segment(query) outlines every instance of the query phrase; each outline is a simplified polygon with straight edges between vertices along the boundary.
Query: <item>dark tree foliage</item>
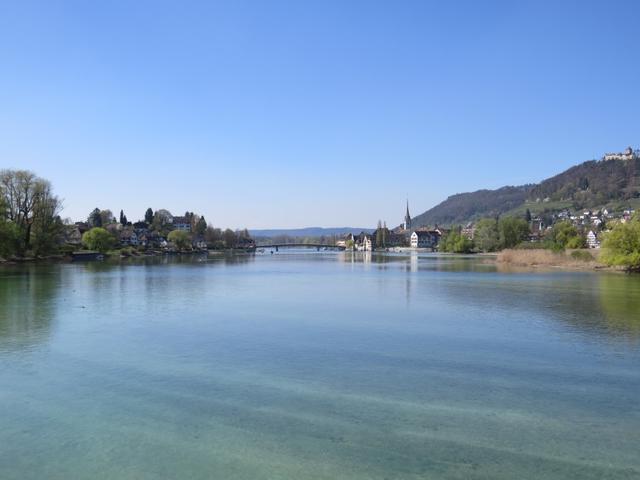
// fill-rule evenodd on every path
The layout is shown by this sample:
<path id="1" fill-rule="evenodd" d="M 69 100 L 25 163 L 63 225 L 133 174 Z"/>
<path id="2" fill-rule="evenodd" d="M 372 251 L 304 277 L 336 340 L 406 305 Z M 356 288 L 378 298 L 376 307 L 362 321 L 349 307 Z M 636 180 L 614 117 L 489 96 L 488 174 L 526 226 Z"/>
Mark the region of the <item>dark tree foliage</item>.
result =
<path id="1" fill-rule="evenodd" d="M 90 214 L 88 218 L 88 223 L 91 228 L 102 227 L 102 218 L 101 211 L 99 208 L 95 208 Z"/>
<path id="2" fill-rule="evenodd" d="M 523 204 L 532 186 L 504 187 L 497 190 L 480 190 L 475 192 L 458 194 L 451 196 L 443 202 L 424 213 L 414 218 L 413 222 L 415 226 L 439 224 L 446 225 L 461 224 L 484 217 L 495 217 Z"/>

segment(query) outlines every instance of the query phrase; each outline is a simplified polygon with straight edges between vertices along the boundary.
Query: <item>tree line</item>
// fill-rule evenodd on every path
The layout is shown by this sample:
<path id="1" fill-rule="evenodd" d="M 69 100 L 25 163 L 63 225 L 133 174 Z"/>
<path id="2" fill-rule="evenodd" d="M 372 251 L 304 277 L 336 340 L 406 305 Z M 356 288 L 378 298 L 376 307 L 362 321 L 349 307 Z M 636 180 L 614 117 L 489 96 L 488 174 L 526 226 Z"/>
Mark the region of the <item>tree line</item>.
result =
<path id="1" fill-rule="evenodd" d="M 64 253 L 68 250 L 65 245 L 70 232 L 76 228 L 69 220 L 65 221 L 61 218 L 62 202 L 54 193 L 50 182 L 29 171 L 5 169 L 0 171 L 0 257 L 4 259 L 14 257 L 41 257 L 54 254 Z M 101 251 L 107 251 L 118 246 L 118 231 L 128 228 L 148 230 L 178 244 L 183 248 L 190 248 L 192 237 L 201 238 L 212 248 L 234 248 L 250 237 L 247 230 L 235 231 L 228 229 L 223 230 L 209 225 L 204 217 L 186 211 L 184 217 L 189 224 L 191 232 L 173 233 L 172 216 L 167 210 L 161 209 L 154 212 L 151 208 L 147 209 L 142 220 L 131 223 L 122 209 L 118 219 L 110 209 L 95 208 L 89 214 L 86 221 L 88 231 L 84 233 L 82 240 L 85 247 Z"/>
<path id="2" fill-rule="evenodd" d="M 529 240 L 531 215 L 527 210 L 526 218 L 506 217 L 491 219 L 481 219 L 476 224 L 472 238 L 464 233 L 462 227 L 457 227 L 453 229 L 440 240 L 439 251 L 456 253 L 485 252 L 494 252 L 520 246 Z M 577 249 L 586 247 L 586 239 L 573 224 L 567 221 L 563 221 L 555 223 L 550 231 L 546 232 L 543 240 L 539 243 L 530 244 L 540 248 L 547 248 L 552 250 Z"/>

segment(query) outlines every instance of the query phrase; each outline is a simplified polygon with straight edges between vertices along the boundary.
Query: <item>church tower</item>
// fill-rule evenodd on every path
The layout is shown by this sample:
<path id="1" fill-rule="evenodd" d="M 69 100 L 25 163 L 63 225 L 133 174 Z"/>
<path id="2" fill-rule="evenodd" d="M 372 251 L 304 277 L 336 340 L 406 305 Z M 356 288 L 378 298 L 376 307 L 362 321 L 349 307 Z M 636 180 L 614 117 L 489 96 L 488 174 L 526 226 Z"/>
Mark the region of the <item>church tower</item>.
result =
<path id="1" fill-rule="evenodd" d="M 412 224 L 411 217 L 409 211 L 408 199 L 407 198 L 406 211 L 406 212 L 404 220 L 404 229 L 407 230 L 411 229 Z"/>

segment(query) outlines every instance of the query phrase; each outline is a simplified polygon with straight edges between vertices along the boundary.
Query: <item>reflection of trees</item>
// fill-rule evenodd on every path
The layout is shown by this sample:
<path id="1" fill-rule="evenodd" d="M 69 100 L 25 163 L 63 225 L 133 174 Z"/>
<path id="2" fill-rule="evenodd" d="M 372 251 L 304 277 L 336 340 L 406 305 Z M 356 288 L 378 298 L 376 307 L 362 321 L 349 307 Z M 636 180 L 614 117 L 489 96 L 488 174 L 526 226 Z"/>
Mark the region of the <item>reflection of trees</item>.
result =
<path id="1" fill-rule="evenodd" d="M 607 328 L 612 332 L 630 337 L 636 339 L 640 339 L 640 277 L 633 275 L 612 275 L 602 274 L 600 278 L 599 286 L 600 300 Z"/>
<path id="2" fill-rule="evenodd" d="M 44 341 L 49 334 L 54 314 L 55 299 L 60 282 L 60 270 L 58 266 L 44 267 L 27 267 L 5 268 L 0 274 L 0 343 L 1 349 L 12 348 L 20 348 Z"/>

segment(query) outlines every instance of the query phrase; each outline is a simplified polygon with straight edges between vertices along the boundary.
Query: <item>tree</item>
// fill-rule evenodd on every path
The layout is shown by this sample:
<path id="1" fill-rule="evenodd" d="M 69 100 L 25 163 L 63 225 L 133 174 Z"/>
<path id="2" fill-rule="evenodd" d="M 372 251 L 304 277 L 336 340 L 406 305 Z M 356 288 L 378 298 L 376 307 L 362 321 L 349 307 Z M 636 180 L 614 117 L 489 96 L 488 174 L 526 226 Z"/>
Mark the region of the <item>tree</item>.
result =
<path id="1" fill-rule="evenodd" d="M 117 223 L 115 218 L 111 210 L 107 209 L 100 211 L 100 215 L 102 224 L 102 226 L 105 226 L 112 223 Z"/>
<path id="2" fill-rule="evenodd" d="M 201 236 L 206 232 L 207 228 L 207 223 L 204 217 L 205 216 L 201 217 L 200 218 L 196 224 L 194 230 L 195 234 Z"/>
<path id="3" fill-rule="evenodd" d="M 128 224 L 128 220 L 126 216 L 123 211 L 122 209 L 120 212 L 120 215 L 119 222 L 122 226 L 126 226 Z"/>
<path id="4" fill-rule="evenodd" d="M 383 233 L 382 228 L 382 224 L 381 220 L 378 220 L 376 231 L 375 246 L 378 248 L 382 248 L 384 245 Z"/>
<path id="5" fill-rule="evenodd" d="M 88 225 L 93 228 L 99 227 L 103 227 L 101 212 L 99 208 L 95 208 L 90 214 L 87 221 Z"/>
<path id="6" fill-rule="evenodd" d="M 64 225 L 59 215 L 61 208 L 61 202 L 52 192 L 50 184 L 47 183 L 43 185 L 34 207 L 34 218 L 32 234 L 32 246 L 34 254 L 38 256 L 53 252 L 62 241 L 62 235 L 64 231 Z"/>
<path id="7" fill-rule="evenodd" d="M 0 219 L 0 257 L 7 258 L 17 254 L 19 251 L 21 239 L 21 233 L 17 226 L 13 222 Z"/>
<path id="8" fill-rule="evenodd" d="M 160 209 L 155 212 L 152 224 L 153 224 L 153 229 L 157 231 L 165 231 L 172 224 L 173 220 L 173 216 L 169 211 L 164 209 Z"/>
<path id="9" fill-rule="evenodd" d="M 38 177 L 34 173 L 23 170 L 1 170 L 0 175 L 0 203 L 4 206 L 2 220 L 10 222 L 14 225 L 8 228 L 14 233 L 18 232 L 19 240 L 16 251 L 18 255 L 23 255 L 30 249 L 33 238 L 32 232 L 34 224 L 39 221 L 51 220 L 57 215 L 59 200 L 52 193 L 51 185 L 48 181 Z M 44 215 L 51 216 L 45 219 Z"/>
<path id="10" fill-rule="evenodd" d="M 523 219 L 512 217 L 503 217 L 498 222 L 498 227 L 500 246 L 502 248 L 511 248 L 517 245 L 526 239 L 530 232 L 528 223 Z"/>
<path id="11" fill-rule="evenodd" d="M 237 237 L 235 232 L 234 232 L 230 229 L 226 229 L 223 234 L 223 238 L 226 248 L 235 248 L 235 247 L 237 243 Z"/>
<path id="12" fill-rule="evenodd" d="M 473 241 L 461 234 L 460 229 L 454 229 L 443 237 L 438 244 L 439 251 L 453 253 L 470 253 L 473 249 Z"/>
<path id="13" fill-rule="evenodd" d="M 82 235 L 82 244 L 88 249 L 97 251 L 101 253 L 105 253 L 115 246 L 115 238 L 105 229 L 101 227 L 94 227 Z"/>
<path id="14" fill-rule="evenodd" d="M 529 208 L 527 208 L 525 214 L 525 220 L 528 224 L 529 223 L 532 221 L 532 216 L 530 211 Z"/>
<path id="15" fill-rule="evenodd" d="M 477 222 L 474 237 L 475 246 L 481 251 L 486 252 L 492 252 L 497 250 L 500 245 L 500 241 L 497 221 L 493 219 L 483 219 Z"/>
<path id="16" fill-rule="evenodd" d="M 220 229 L 209 226 L 204 233 L 205 239 L 207 243 L 212 245 L 216 243 L 217 242 L 222 241 L 222 232 Z"/>
<path id="17" fill-rule="evenodd" d="M 563 221 L 561 222 L 557 222 L 553 227 L 550 234 L 550 238 L 551 244 L 559 249 L 568 248 L 572 249 L 585 247 L 586 245 L 585 239 L 580 234 L 575 226 L 570 221 Z"/>
<path id="18" fill-rule="evenodd" d="M 608 265 L 623 266 L 632 270 L 640 270 L 640 220 L 636 218 L 624 223 L 619 223 L 614 226 L 611 231 L 604 235 L 604 240 L 602 244 L 602 251 L 601 260 Z"/>
<path id="19" fill-rule="evenodd" d="M 188 233 L 184 231 L 180 230 L 172 230 L 168 235 L 167 240 L 175 245 L 179 250 L 183 250 L 187 249 L 190 245 L 190 237 Z"/>
<path id="20" fill-rule="evenodd" d="M 145 213 L 144 219 L 146 223 L 150 225 L 153 221 L 154 217 L 154 213 L 152 209 L 150 208 L 148 208 Z"/>

